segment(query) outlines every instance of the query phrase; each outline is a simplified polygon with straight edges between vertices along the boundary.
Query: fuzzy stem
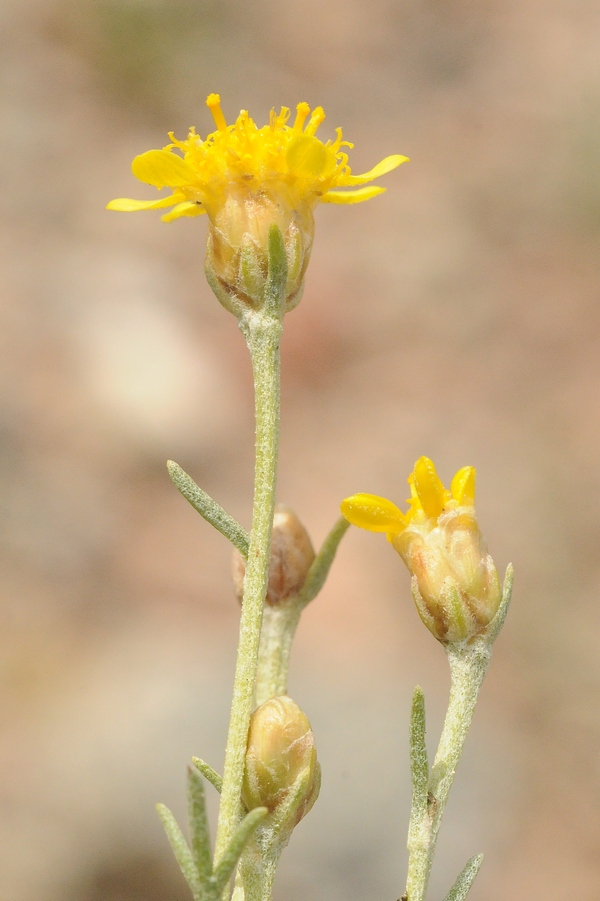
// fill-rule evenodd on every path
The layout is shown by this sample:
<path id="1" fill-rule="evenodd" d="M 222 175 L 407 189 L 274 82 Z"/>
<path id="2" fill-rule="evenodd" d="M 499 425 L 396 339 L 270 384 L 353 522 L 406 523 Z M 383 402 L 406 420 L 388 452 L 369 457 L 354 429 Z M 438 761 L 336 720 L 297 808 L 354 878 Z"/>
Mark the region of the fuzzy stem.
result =
<path id="1" fill-rule="evenodd" d="M 437 838 L 443 814 L 483 680 L 488 668 L 491 656 L 491 644 L 477 638 L 473 643 L 464 647 L 450 646 L 446 647 L 451 673 L 450 698 L 442 733 L 429 780 L 427 805 L 416 822 L 411 822 L 409 833 L 409 858 L 406 896 L 408 901 L 424 901 L 434 856 Z"/>
<path id="2" fill-rule="evenodd" d="M 275 314 L 267 305 L 260 311 L 251 311 L 240 320 L 240 326 L 250 350 L 255 388 L 256 438 L 255 480 L 252 525 L 245 579 L 238 649 L 230 722 L 226 749 L 222 790 L 215 850 L 215 863 L 220 861 L 241 819 L 241 789 L 249 724 L 253 700 L 264 599 L 266 593 L 276 484 L 280 405 L 280 362 L 279 347 L 282 328 L 281 316 Z"/>
<path id="3" fill-rule="evenodd" d="M 258 706 L 271 698 L 286 694 L 290 656 L 293 641 L 302 611 L 316 596 L 323 587 L 339 545 L 350 524 L 342 517 L 335 524 L 325 539 L 308 572 L 304 583 L 297 594 L 274 606 L 266 605 L 264 610 L 257 672 L 255 701 Z"/>
<path id="4" fill-rule="evenodd" d="M 259 660 L 256 683 L 255 702 L 257 707 L 271 698 L 287 694 L 287 682 L 291 649 L 293 640 L 301 612 L 295 596 L 290 602 L 284 602 L 276 606 L 265 606 L 260 644 Z"/>
<path id="5" fill-rule="evenodd" d="M 273 885 L 280 856 L 284 846 L 276 842 L 272 847 L 261 847 L 257 841 L 248 846 L 241 863 L 240 871 L 243 888 L 243 895 L 238 897 L 240 901 L 270 901 L 272 894 Z"/>
<path id="6" fill-rule="evenodd" d="M 411 724 L 411 756 L 413 783 L 413 799 L 408 838 L 409 857 L 407 887 L 402 901 L 424 901 L 433 861 L 438 834 L 445 807 L 482 684 L 488 669 L 493 645 L 504 623 L 511 599 L 514 575 L 512 564 L 508 565 L 504 582 L 501 602 L 494 618 L 483 634 L 464 644 L 448 645 L 445 649 L 449 660 L 451 675 L 450 699 L 438 748 L 430 775 L 426 782 L 427 797 L 423 800 L 423 785 L 428 765 L 424 741 L 425 729 L 425 713 L 421 689 L 415 691 Z M 462 872 L 446 900 L 464 901 L 482 861 L 481 855 L 470 860 Z"/>

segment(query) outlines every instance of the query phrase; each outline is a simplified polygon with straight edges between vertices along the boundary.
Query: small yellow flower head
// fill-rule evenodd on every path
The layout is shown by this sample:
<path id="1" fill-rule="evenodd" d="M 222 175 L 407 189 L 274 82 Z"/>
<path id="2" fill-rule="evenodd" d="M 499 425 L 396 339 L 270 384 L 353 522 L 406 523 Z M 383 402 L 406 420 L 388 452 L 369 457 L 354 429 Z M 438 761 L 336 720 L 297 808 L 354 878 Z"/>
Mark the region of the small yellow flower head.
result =
<path id="1" fill-rule="evenodd" d="M 222 288 L 252 307 L 259 303 L 267 273 L 268 234 L 271 226 L 277 225 L 282 232 L 287 258 L 287 309 L 291 309 L 299 300 L 314 233 L 313 211 L 318 202 L 349 204 L 365 201 L 383 192 L 384 187 L 363 185 L 387 173 L 408 159 L 402 155 L 390 155 L 367 173 L 353 176 L 344 149 L 354 146 L 342 138 L 342 131 L 338 127 L 335 140 L 324 143 L 315 135 L 326 114 L 320 106 L 311 111 L 307 103 L 299 103 L 293 125 L 288 125 L 290 109 L 272 110 L 269 123 L 259 129 L 246 111 L 241 111 L 234 124 L 228 125 L 221 109 L 219 94 L 210 94 L 206 101 L 217 128 L 203 141 L 192 127 L 185 141 L 178 140 L 170 133 L 171 143 L 159 150 L 150 150 L 136 157 L 132 164 L 133 174 L 141 181 L 159 188 L 172 188 L 171 195 L 148 201 L 120 198 L 110 202 L 107 208 L 120 211 L 171 208 L 162 218 L 168 222 L 180 217 L 208 214 L 209 225 L 207 267 Z"/>
<path id="2" fill-rule="evenodd" d="M 455 474 L 449 490 L 445 489 L 430 458 L 421 457 L 416 463 L 408 480 L 411 490 L 410 509 L 404 514 L 391 501 L 368 494 L 359 494 L 342 501 L 342 514 L 353 524 L 371 531 L 384 532 L 405 563 L 413 578 L 413 594 L 420 617 L 436 638 L 444 643 L 463 642 L 482 632 L 494 617 L 501 599 L 501 586 L 497 571 L 479 528 L 474 505 L 475 487 L 475 469 L 467 465 Z"/>
<path id="3" fill-rule="evenodd" d="M 289 696 L 280 696 L 268 700 L 256 709 L 251 718 L 246 755 L 246 765 L 243 784 L 243 800 L 249 810 L 262 806 L 267 807 L 270 812 L 280 811 L 292 796 L 292 809 L 287 811 L 292 829 L 312 807 L 318 796 L 320 785 L 320 769 L 317 759 L 313 733 L 308 720 L 296 703 Z"/>

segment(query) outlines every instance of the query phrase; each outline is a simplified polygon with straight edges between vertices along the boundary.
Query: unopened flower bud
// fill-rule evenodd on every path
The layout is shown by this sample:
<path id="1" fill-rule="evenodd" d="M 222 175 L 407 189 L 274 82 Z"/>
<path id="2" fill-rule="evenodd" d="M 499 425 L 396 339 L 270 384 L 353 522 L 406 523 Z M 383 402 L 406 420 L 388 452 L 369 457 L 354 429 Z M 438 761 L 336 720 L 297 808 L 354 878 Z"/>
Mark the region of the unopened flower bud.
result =
<path id="1" fill-rule="evenodd" d="M 274 515 L 266 602 L 274 607 L 299 592 L 306 578 L 309 569 L 315 558 L 315 553 L 308 533 L 294 512 L 284 505 L 277 505 Z M 245 572 L 245 562 L 240 552 L 234 549 L 232 561 L 232 573 L 236 595 L 241 602 L 243 594 L 243 587 Z"/>
<path id="2" fill-rule="evenodd" d="M 474 511 L 451 510 L 439 517 L 437 526 L 425 536 L 408 529 L 401 534 L 392 538 L 392 543 L 401 555 L 413 577 L 413 595 L 420 617 L 437 639 L 446 643 L 463 641 L 483 631 L 497 611 L 501 598 L 501 585 L 496 568 L 488 552 Z"/>
<path id="3" fill-rule="evenodd" d="M 474 467 L 463 467 L 453 478 L 450 491 L 444 488 L 430 459 L 421 456 L 408 480 L 411 487 L 410 509 L 405 515 L 390 501 L 370 495 L 359 495 L 346 499 L 342 505 L 342 512 L 350 522 L 373 531 L 384 531 L 413 576 L 413 596 L 421 619 L 438 640 L 446 644 L 466 641 L 484 631 L 497 612 L 502 594 L 499 576 L 479 528 L 474 505 L 475 471 Z"/>
<path id="4" fill-rule="evenodd" d="M 296 703 L 289 697 L 285 695 L 270 699 L 255 710 L 251 718 L 246 755 L 246 763 L 242 793 L 244 802 L 249 810 L 259 806 L 267 807 L 271 813 L 281 807 L 292 792 L 302 785 L 303 790 L 295 800 L 295 805 L 289 814 L 293 825 L 297 824 L 313 805 L 319 793 L 320 781 L 320 768 L 317 760 L 313 733 L 308 720 Z"/>

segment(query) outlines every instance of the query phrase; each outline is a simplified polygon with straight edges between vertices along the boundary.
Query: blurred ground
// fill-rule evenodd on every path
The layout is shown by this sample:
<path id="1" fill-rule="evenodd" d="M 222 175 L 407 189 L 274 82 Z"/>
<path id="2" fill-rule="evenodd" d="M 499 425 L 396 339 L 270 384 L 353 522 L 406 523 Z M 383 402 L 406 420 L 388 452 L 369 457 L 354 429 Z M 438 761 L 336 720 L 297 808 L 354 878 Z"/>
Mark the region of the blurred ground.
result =
<path id="1" fill-rule="evenodd" d="M 129 176 L 130 158 L 194 124 L 205 134 L 211 123 L 203 98 L 220 90 L 228 117 L 245 108 L 262 121 L 272 106 L 321 103 L 329 115 L 322 132 L 339 124 L 356 144 L 351 166 L 361 172 L 391 152 L 406 153 L 413 161 L 385 179 L 388 194 L 360 207 L 317 209 L 317 237 L 303 302 L 286 320 L 280 499 L 294 506 L 318 544 L 336 517 L 340 498 L 360 489 L 403 500 L 411 464 L 423 452 L 434 459 L 444 480 L 466 463 L 478 466 L 480 520 L 499 568 L 513 560 L 517 574 L 513 609 L 497 649 L 442 832 L 431 897 L 441 898 L 470 854 L 487 852 L 472 900 L 597 899 L 600 876 L 599 452 L 600 6 L 589 0 L 307 0 L 303 3 L 228 0 L 3 0 L 0 11 L 3 201 L 0 281 L 2 604 L 0 638 L 0 901 L 183 901 L 187 896 L 152 807 L 160 799 L 183 816 L 185 764 L 193 753 L 221 765 L 239 616 L 229 583 L 229 551 L 171 487 L 163 464 L 170 456 L 248 526 L 253 444 L 249 366 L 235 322 L 216 303 L 203 279 L 203 220 L 161 224 L 158 214 L 118 215 L 103 211 L 112 196 L 151 196 Z M 417 620 L 401 563 L 383 540 L 351 530 L 323 593 L 305 615 L 297 639 L 290 690 L 312 720 L 324 773 L 322 797 L 283 856 L 277 898 L 394 901 L 403 889 L 408 808 L 407 713 L 414 683 L 425 687 L 433 745 L 448 693 L 444 654 Z"/>

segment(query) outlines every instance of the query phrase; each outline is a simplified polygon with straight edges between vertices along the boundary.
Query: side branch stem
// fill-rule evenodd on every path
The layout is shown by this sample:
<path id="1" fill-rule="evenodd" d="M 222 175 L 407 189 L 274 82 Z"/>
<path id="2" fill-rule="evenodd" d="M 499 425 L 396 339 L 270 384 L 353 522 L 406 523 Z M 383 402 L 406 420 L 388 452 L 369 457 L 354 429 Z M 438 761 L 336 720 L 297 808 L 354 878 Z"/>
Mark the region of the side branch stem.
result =
<path id="1" fill-rule="evenodd" d="M 451 684 L 449 704 L 438 748 L 427 787 L 427 805 L 420 813 L 417 822 L 411 822 L 409 830 L 409 857 L 406 901 L 424 901 L 434 856 L 437 839 L 445 807 L 472 718 L 481 686 L 489 665 L 491 654 L 491 645 L 482 639 L 477 639 L 471 644 L 464 647 L 450 646 L 446 647 L 451 673 Z"/>
<path id="2" fill-rule="evenodd" d="M 255 702 L 258 707 L 269 699 L 287 694 L 287 683 L 290 657 L 293 639 L 300 617 L 301 611 L 294 597 L 291 602 L 272 607 L 267 604 L 264 611 L 256 686 Z"/>
<path id="3" fill-rule="evenodd" d="M 225 757 L 221 799 L 215 849 L 215 864 L 219 863 L 241 819 L 241 792 L 248 730 L 253 701 L 264 600 L 266 593 L 276 486 L 280 407 L 280 359 L 279 348 L 282 329 L 281 317 L 263 310 L 250 312 L 240 320 L 240 326 L 250 350 L 255 388 L 256 437 L 255 482 L 251 531 L 246 571 L 231 714 Z"/>

